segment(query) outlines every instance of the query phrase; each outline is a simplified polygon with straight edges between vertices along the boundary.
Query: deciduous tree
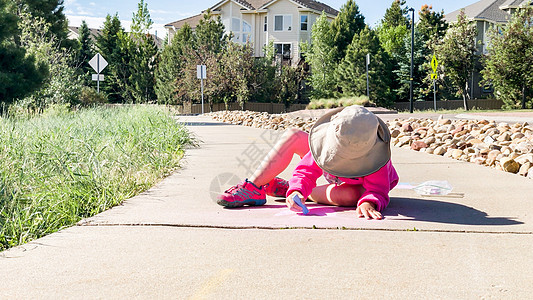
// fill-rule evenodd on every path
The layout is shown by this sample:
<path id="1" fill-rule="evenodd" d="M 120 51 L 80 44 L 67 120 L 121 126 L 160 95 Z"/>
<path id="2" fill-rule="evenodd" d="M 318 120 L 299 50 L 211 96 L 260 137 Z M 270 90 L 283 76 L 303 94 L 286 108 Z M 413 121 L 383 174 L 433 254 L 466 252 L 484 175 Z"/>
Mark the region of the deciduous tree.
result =
<path id="1" fill-rule="evenodd" d="M 507 25 L 501 29 L 494 27 L 490 34 L 490 42 L 488 45 L 488 54 L 484 62 L 485 69 L 482 72 L 483 78 L 489 83 L 493 84 L 495 91 L 495 96 L 504 101 L 504 105 L 508 108 L 529 108 L 533 107 L 532 92 L 530 88 L 533 83 L 533 74 L 530 69 L 533 65 L 533 7 L 527 6 L 518 10 Z"/>
<path id="2" fill-rule="evenodd" d="M 311 94 L 311 98 L 315 99 L 332 97 L 336 91 L 336 85 L 334 73 L 337 65 L 335 61 L 337 54 L 337 47 L 334 46 L 334 40 L 330 24 L 325 13 L 323 13 L 312 26 L 312 36 L 311 45 L 303 44 L 302 52 L 306 60 L 310 67 L 310 73 L 309 81 L 312 88 Z"/>
<path id="3" fill-rule="evenodd" d="M 467 100 L 469 87 L 469 80 L 472 73 L 476 56 L 476 44 L 475 40 L 477 32 L 474 23 L 468 20 L 463 9 L 459 14 L 455 23 L 451 24 L 444 37 L 440 43 L 436 47 L 436 54 L 443 66 L 445 77 L 456 91 L 456 95 L 462 96 L 464 103 L 464 107 L 467 111 L 469 108 Z"/>

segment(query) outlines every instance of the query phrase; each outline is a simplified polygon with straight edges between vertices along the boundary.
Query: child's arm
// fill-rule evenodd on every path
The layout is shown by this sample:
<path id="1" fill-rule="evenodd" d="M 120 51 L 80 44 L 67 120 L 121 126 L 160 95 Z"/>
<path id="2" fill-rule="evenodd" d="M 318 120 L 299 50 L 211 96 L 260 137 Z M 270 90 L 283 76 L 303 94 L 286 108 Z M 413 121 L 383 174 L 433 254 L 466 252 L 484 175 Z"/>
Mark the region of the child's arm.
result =
<path id="1" fill-rule="evenodd" d="M 311 152 L 308 152 L 297 165 L 289 182 L 289 187 L 286 195 L 288 196 L 292 193 L 296 191 L 300 193 L 303 200 L 308 198 L 312 191 L 316 186 L 316 181 L 323 173 L 322 169 L 319 168 L 314 161 Z"/>
<path id="2" fill-rule="evenodd" d="M 386 165 L 374 173 L 363 177 L 363 186 L 365 191 L 361 197 L 358 202 L 358 208 L 364 203 L 368 203 L 373 204 L 375 210 L 379 212 L 383 210 L 387 206 L 389 202 L 389 198 L 388 194 L 390 190 L 391 186 L 391 182 L 397 181 L 397 178 L 390 178 L 392 175 L 397 177 L 396 173 L 391 170 L 392 166 L 390 160 Z M 362 210 L 362 208 L 358 210 Z"/>

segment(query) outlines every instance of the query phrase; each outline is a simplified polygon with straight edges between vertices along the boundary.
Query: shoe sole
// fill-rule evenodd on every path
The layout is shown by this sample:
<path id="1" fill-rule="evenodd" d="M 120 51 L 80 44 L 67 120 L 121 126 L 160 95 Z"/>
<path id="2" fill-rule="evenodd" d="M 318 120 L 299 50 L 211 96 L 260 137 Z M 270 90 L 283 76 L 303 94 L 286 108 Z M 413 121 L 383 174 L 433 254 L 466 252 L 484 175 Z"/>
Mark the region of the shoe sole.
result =
<path id="1" fill-rule="evenodd" d="M 230 208 L 234 208 L 241 207 L 246 205 L 251 206 L 260 206 L 265 204 L 266 202 L 266 200 L 249 200 L 241 202 L 229 202 L 225 200 L 221 199 L 218 199 L 217 202 L 219 205 Z"/>

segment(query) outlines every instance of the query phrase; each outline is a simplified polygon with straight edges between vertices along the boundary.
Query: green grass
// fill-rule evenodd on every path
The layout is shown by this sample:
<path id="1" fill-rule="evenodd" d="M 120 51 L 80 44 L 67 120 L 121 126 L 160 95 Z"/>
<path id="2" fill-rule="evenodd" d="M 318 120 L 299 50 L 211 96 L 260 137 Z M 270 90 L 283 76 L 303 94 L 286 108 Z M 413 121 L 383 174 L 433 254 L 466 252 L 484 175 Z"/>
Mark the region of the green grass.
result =
<path id="1" fill-rule="evenodd" d="M 82 219 L 99 213 L 149 188 L 178 167 L 185 146 L 196 144 L 186 129 L 171 118 L 169 113 L 157 107 L 133 106 L 116 108 L 101 108 L 47 115 L 30 118 L 0 118 L 0 250 L 24 243 L 72 225 Z"/>

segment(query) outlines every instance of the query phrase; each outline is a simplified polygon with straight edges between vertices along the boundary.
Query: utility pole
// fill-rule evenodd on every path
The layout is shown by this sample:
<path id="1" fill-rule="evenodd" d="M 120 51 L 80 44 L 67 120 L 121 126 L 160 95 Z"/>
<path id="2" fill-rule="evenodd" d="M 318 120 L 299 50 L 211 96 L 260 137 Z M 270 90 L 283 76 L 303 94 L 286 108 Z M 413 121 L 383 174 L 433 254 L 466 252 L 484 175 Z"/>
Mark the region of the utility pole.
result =
<path id="1" fill-rule="evenodd" d="M 411 54 L 410 75 L 410 113 L 413 113 L 414 109 L 413 96 L 413 76 L 414 56 L 414 25 L 415 27 L 414 18 L 414 12 L 415 12 L 414 8 L 409 8 L 409 10 L 407 10 L 412 12 L 411 34 Z"/>

